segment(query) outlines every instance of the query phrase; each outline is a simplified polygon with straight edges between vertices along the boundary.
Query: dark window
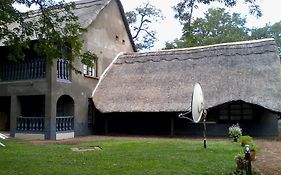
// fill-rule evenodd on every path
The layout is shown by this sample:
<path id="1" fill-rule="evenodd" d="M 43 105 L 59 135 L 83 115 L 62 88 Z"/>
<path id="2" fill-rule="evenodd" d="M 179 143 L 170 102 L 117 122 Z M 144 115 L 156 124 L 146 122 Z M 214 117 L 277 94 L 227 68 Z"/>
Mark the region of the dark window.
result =
<path id="1" fill-rule="evenodd" d="M 219 119 L 222 120 L 238 121 L 243 120 L 252 120 L 253 118 L 253 106 L 250 104 L 238 102 L 234 102 L 236 103 L 228 103 L 221 106 L 219 110 Z"/>

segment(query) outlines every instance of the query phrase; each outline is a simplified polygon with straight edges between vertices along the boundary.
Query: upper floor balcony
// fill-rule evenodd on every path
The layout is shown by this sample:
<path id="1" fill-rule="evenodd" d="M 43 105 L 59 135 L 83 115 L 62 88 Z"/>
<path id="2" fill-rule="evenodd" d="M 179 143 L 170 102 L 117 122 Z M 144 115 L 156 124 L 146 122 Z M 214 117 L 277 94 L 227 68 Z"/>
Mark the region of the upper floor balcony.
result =
<path id="1" fill-rule="evenodd" d="M 0 81 L 10 81 L 27 80 L 42 79 L 46 78 L 46 72 L 47 66 L 46 59 L 42 58 L 36 58 L 32 59 L 28 59 L 23 61 L 15 62 L 6 62 L 1 64 L 0 67 Z M 66 80 L 70 80 L 70 72 L 69 61 L 67 60 L 61 59 L 57 59 L 56 64 L 56 71 L 57 79 Z"/>

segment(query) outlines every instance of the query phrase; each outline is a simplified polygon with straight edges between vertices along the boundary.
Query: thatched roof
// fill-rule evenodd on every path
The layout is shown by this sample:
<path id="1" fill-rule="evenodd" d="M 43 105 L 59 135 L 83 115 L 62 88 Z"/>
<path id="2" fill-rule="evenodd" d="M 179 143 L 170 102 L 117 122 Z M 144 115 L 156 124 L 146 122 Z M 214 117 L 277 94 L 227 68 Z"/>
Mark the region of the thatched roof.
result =
<path id="1" fill-rule="evenodd" d="M 102 10 L 112 1 L 116 1 L 117 4 L 123 21 L 131 43 L 134 50 L 136 51 L 132 36 L 131 35 L 129 27 L 122 4 L 121 4 L 120 0 L 81 0 L 75 2 L 75 8 L 73 11 L 74 15 L 78 17 L 79 24 L 84 28 L 88 28 L 95 20 Z M 28 20 L 37 20 L 38 16 L 38 12 L 34 10 L 34 15 Z M 12 24 L 8 26 L 12 29 L 18 26 L 17 22 Z M 3 41 L 0 41 L 0 46 L 4 46 Z M 33 40 L 37 40 L 36 36 L 35 35 L 32 39 Z"/>
<path id="2" fill-rule="evenodd" d="M 101 78 L 98 85 L 93 93 L 93 100 L 97 109 L 104 113 L 113 112 L 174 112 L 185 111 L 190 105 L 193 86 L 196 82 L 200 82 L 204 95 L 206 108 L 211 108 L 227 102 L 241 100 L 249 103 L 256 104 L 273 111 L 277 112 L 281 112 L 281 72 L 280 59 L 278 55 L 276 45 L 274 39 L 264 39 L 264 40 L 230 43 L 208 46 L 183 49 L 143 53 L 123 54 L 117 58 Z"/>

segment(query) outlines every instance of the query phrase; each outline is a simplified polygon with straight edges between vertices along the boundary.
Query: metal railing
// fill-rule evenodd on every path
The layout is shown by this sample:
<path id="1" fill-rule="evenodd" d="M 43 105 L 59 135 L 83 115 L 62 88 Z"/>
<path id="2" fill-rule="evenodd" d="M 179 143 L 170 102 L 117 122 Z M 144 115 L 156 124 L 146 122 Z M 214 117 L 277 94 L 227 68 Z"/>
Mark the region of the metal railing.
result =
<path id="1" fill-rule="evenodd" d="M 70 66 L 69 66 L 70 64 L 68 60 L 62 59 L 58 59 L 57 62 L 57 78 L 59 79 L 66 80 L 70 80 Z"/>
<path id="2" fill-rule="evenodd" d="M 2 66 L 1 73 L 1 77 L 2 81 L 8 81 L 21 80 L 36 79 L 45 78 L 46 76 L 46 60 L 42 58 L 38 58 L 36 59 L 27 59 L 27 60 L 15 63 L 11 62 L 3 64 Z"/>
<path id="3" fill-rule="evenodd" d="M 25 117 L 19 116 L 21 117 L 17 117 L 17 131 L 44 131 L 44 117 Z"/>
<path id="4" fill-rule="evenodd" d="M 57 132 L 62 131 L 73 131 L 74 129 L 74 116 L 65 116 L 61 117 L 56 117 L 56 130 Z"/>

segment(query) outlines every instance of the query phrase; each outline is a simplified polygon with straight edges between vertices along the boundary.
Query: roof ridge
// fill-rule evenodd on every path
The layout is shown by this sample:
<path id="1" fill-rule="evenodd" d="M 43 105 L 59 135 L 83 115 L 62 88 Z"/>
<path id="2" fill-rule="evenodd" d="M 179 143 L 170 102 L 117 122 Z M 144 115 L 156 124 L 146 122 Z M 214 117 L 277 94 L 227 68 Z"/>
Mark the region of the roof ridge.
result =
<path id="1" fill-rule="evenodd" d="M 178 53 L 183 53 L 189 51 L 195 51 L 202 49 L 206 49 L 217 48 L 223 46 L 232 46 L 247 45 L 251 44 L 260 43 L 271 41 L 275 41 L 274 40 L 273 38 L 264 38 L 266 39 L 252 40 L 242 41 L 234 42 L 230 42 L 217 44 L 201 46 L 192 47 L 184 48 L 171 49 L 167 50 L 151 51 L 147 52 L 143 52 L 127 53 L 123 55 L 123 57 L 130 56 L 138 57 L 147 56 L 151 56 L 156 55 L 154 56 L 163 55 L 168 55 Z M 257 47 L 259 46 L 255 46 L 253 47 Z M 252 46 L 251 48 L 253 48 Z"/>

